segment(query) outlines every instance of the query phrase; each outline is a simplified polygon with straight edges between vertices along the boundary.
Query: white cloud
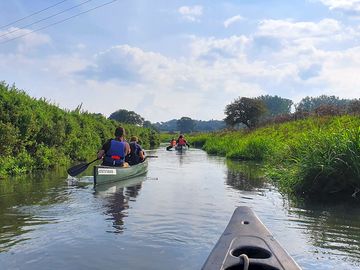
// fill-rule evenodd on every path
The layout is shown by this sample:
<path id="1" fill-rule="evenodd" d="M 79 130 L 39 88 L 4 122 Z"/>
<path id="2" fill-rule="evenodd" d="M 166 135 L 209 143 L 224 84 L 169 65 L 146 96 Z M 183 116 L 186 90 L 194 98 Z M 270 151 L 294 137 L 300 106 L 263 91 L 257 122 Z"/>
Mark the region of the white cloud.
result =
<path id="1" fill-rule="evenodd" d="M 280 37 L 280 38 L 295 39 L 307 37 L 307 38 L 316 37 L 320 38 L 341 33 L 342 28 L 339 22 L 333 19 L 322 19 L 319 23 L 313 22 L 295 22 L 283 20 L 264 20 L 260 22 L 258 31 L 257 33 L 261 35 L 268 35 Z"/>
<path id="2" fill-rule="evenodd" d="M 249 38 L 243 35 L 239 36 L 233 36 L 222 39 L 217 39 L 213 37 L 207 38 L 202 38 L 192 37 L 191 44 L 190 43 L 192 57 L 204 60 L 207 59 L 209 60 L 217 58 L 219 59 L 224 58 L 230 58 L 239 57 L 244 54 L 244 49 L 248 42 L 249 42 Z"/>
<path id="3" fill-rule="evenodd" d="M 2 31 L 0 31 L 0 42 L 4 42 L 4 44 L 6 44 L 8 39 L 10 44 L 10 42 L 15 42 L 19 51 L 22 52 L 29 51 L 27 50 L 33 49 L 42 45 L 49 44 L 51 43 L 51 39 L 48 35 L 40 33 L 32 32 L 32 30 L 27 29 L 23 29 L 14 27 L 10 27 L 9 29 Z"/>
<path id="4" fill-rule="evenodd" d="M 178 11 L 182 16 L 185 19 L 189 21 L 199 21 L 199 18 L 202 16 L 203 12 L 203 7 L 199 5 L 194 5 L 196 6 L 183 6 L 178 9 Z"/>
<path id="5" fill-rule="evenodd" d="M 323 4 L 329 7 L 329 9 L 334 10 L 339 10 L 352 13 L 356 12 L 360 12 L 360 0 L 320 0 Z"/>
<path id="6" fill-rule="evenodd" d="M 242 16 L 238 15 L 231 17 L 224 21 L 224 27 L 227 28 L 232 24 L 233 24 L 244 19 Z"/>
<path id="7" fill-rule="evenodd" d="M 171 57 L 135 46 L 124 44 L 113 46 L 90 57 L 86 53 L 87 43 L 83 50 L 76 50 L 76 53 L 46 56 L 27 56 L 18 52 L 11 54 L 0 53 L 0 72 L 5 78 L 37 91 L 36 96 L 43 96 L 59 103 L 63 106 L 74 108 L 83 101 L 83 108 L 92 112 L 101 112 L 107 115 L 121 108 L 135 111 L 152 122 L 161 121 L 188 116 L 194 119 L 222 119 L 225 106 L 239 96 L 255 97 L 263 94 L 278 95 L 298 102 L 303 97 L 324 94 L 350 98 L 360 97 L 360 91 L 355 87 L 360 84 L 360 47 L 356 43 L 360 29 L 352 29 L 332 19 L 324 19 L 318 22 L 298 22 L 287 20 L 262 20 L 253 33 L 246 35 L 234 35 L 223 38 L 191 36 L 188 40 L 188 57 Z"/>

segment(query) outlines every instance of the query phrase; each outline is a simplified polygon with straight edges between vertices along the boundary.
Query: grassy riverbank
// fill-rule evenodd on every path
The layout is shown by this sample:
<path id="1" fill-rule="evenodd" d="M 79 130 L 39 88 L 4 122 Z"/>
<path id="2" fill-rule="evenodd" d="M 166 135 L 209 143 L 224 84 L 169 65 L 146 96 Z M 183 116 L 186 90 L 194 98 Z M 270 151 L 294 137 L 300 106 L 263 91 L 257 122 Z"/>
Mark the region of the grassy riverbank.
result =
<path id="1" fill-rule="evenodd" d="M 159 145 L 159 134 L 150 129 L 131 125 L 121 124 L 113 120 L 109 120 L 100 114 L 93 114 L 81 111 L 80 107 L 72 111 L 64 110 L 44 99 L 35 99 L 30 97 L 24 92 L 13 86 L 9 86 L 0 81 L 0 178 L 9 175 L 16 175 L 40 169 L 46 169 L 67 164 L 72 161 L 81 161 L 94 159 L 98 150 L 106 140 L 113 137 L 115 128 L 120 125 L 124 126 L 127 132 L 127 137 L 134 135 L 139 137 L 144 148 Z"/>
<path id="2" fill-rule="evenodd" d="M 236 131 L 193 135 L 189 141 L 193 144 L 201 147 L 210 154 L 221 155 L 231 159 L 256 160 L 265 162 L 267 176 L 278 183 L 281 190 L 293 194 L 310 197 L 336 195 L 340 194 L 350 196 L 360 188 L 360 117 L 347 115 L 336 117 L 318 117 L 269 126 L 250 131 Z"/>

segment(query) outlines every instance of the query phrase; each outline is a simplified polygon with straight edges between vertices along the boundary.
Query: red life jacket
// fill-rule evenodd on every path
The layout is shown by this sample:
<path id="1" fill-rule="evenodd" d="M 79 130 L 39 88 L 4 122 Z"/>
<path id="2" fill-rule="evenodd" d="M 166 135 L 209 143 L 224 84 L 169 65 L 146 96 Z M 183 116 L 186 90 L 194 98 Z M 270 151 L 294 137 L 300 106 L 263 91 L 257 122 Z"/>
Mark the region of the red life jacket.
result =
<path id="1" fill-rule="evenodd" d="M 179 138 L 178 141 L 178 145 L 181 146 L 185 146 L 186 144 L 186 140 L 183 138 Z"/>

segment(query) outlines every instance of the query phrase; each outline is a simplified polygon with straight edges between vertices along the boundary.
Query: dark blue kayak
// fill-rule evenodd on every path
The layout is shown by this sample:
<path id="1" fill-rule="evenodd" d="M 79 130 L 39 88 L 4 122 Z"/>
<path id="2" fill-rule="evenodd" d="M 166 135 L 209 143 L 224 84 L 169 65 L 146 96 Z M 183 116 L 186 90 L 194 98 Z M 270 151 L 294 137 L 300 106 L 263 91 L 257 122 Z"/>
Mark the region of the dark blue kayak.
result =
<path id="1" fill-rule="evenodd" d="M 242 270 L 302 270 L 288 253 L 283 249 L 252 210 L 248 207 L 243 207 L 239 207 L 235 210 L 231 219 L 228 225 L 213 249 L 202 268 L 204 270 L 233 270 L 237 269 Z"/>

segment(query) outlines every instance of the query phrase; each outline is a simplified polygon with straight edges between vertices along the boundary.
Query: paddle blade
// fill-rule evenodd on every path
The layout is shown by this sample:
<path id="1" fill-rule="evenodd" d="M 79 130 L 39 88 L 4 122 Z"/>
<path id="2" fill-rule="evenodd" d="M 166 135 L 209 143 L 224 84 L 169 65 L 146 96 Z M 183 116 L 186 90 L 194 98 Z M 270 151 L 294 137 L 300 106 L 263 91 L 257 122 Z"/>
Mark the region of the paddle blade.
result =
<path id="1" fill-rule="evenodd" d="M 69 175 L 74 177 L 75 176 L 81 173 L 87 169 L 89 165 L 93 163 L 98 160 L 97 158 L 92 161 L 88 163 L 85 163 L 79 164 L 68 169 L 67 171 Z"/>
<path id="2" fill-rule="evenodd" d="M 75 176 L 81 173 L 87 169 L 89 165 L 88 163 L 81 163 L 83 164 L 79 164 L 68 169 L 67 171 L 69 175 L 74 177 Z"/>

